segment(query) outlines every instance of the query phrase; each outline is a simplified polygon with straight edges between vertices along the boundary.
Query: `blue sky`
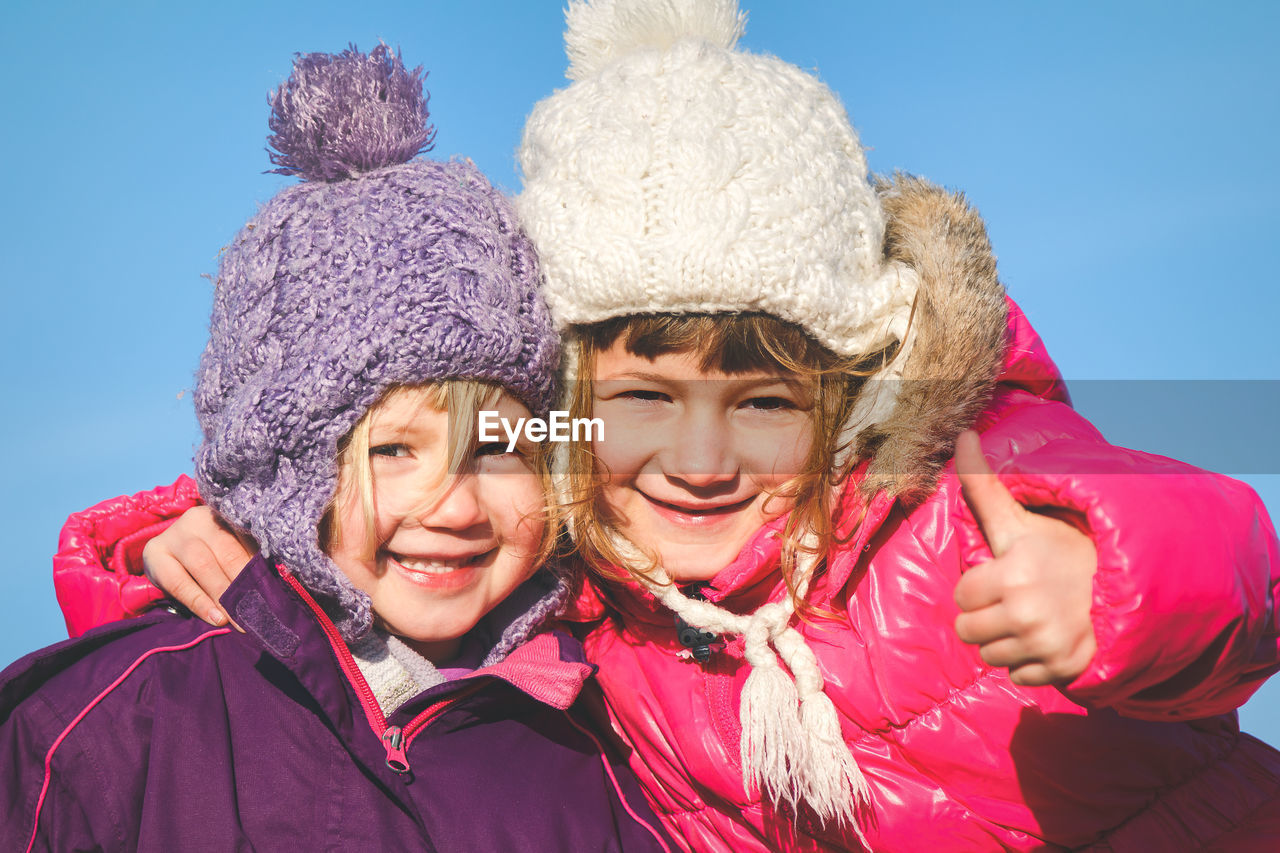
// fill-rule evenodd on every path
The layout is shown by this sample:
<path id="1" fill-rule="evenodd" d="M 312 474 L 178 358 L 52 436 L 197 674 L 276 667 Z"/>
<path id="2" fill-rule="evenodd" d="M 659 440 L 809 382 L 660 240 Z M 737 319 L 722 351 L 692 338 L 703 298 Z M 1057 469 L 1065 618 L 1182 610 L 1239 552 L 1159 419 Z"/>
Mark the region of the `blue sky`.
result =
<path id="1" fill-rule="evenodd" d="M 1057 4 L 760 0 L 751 4 L 745 45 L 817 71 L 844 99 L 877 171 L 907 170 L 966 192 L 987 218 L 1004 282 L 1030 316 L 1076 391 L 1077 403 L 1114 441 L 1241 473 L 1280 513 L 1280 463 L 1272 439 L 1280 412 L 1280 351 L 1274 326 L 1280 303 L 1280 174 L 1274 157 L 1280 128 L 1280 61 L 1274 49 L 1280 6 L 1264 2 L 1149 2 Z M 2 532 L 13 547 L 0 614 L 0 663 L 64 636 L 48 563 L 64 516 L 103 498 L 168 482 L 188 468 L 196 435 L 188 388 L 203 341 L 218 250 L 287 179 L 267 174 L 265 95 L 287 74 L 293 53 L 387 42 L 427 69 L 438 156 L 469 155 L 498 185 L 518 189 L 514 152 L 524 118 L 534 101 L 565 83 L 558 0 L 334 3 L 17 3 L 6 4 L 0 36 L 2 135 L 0 364 L 4 365 Z M 1280 745 L 1280 683 L 1277 678 L 1241 712 L 1246 729 Z"/>

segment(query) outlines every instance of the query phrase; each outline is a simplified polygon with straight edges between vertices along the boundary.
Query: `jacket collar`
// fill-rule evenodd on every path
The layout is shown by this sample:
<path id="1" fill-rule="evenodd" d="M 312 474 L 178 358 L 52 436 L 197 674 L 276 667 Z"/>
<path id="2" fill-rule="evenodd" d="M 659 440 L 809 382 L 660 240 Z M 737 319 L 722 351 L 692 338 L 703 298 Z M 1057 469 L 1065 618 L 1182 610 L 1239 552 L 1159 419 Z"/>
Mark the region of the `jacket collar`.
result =
<path id="1" fill-rule="evenodd" d="M 744 547 L 736 559 L 698 590 L 706 599 L 736 613 L 748 613 L 785 593 L 785 585 L 779 572 L 782 548 L 781 535 L 787 516 L 781 516 L 760 529 Z M 650 592 L 634 581 L 606 581 L 594 576 L 586 581 L 564 616 L 567 621 L 592 622 L 605 617 L 610 609 L 623 613 L 626 619 L 638 618 L 649 623 L 666 625 L 672 622 L 671 613 Z M 861 517 L 849 546 L 841 551 L 859 555 L 866 544 L 887 518 L 896 500 L 885 493 L 878 494 L 862 516 L 856 480 L 852 480 L 842 494 L 841 516 L 852 526 Z M 830 571 L 823 571 L 814 582 L 810 602 L 823 607 L 839 594 L 849 580 L 857 560 L 835 560 Z"/>
<path id="2" fill-rule="evenodd" d="M 347 688 L 358 689 L 343 673 L 333 644 L 342 642 L 332 621 L 324 614 L 317 615 L 282 576 L 284 570 L 271 567 L 259 553 L 250 562 L 223 595 L 219 603 L 244 632 L 247 639 L 289 669 L 335 721 L 351 722 L 353 711 Z M 470 688 L 476 678 L 492 677 L 507 682 L 535 700 L 561 709 L 569 707 L 595 669 L 586 662 L 580 643 L 562 632 L 543 632 L 532 635 L 502 658 L 464 677 L 427 690 L 422 696 L 442 697 L 464 685 Z M 421 703 L 415 699 L 405 705 L 403 711 Z"/>

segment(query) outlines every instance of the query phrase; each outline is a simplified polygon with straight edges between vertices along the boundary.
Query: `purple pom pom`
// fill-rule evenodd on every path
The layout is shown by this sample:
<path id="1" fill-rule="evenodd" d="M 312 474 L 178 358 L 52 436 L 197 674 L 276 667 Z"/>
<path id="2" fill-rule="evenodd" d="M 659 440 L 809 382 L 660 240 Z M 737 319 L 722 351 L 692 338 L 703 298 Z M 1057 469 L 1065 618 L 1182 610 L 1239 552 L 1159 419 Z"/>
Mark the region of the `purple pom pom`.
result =
<path id="1" fill-rule="evenodd" d="M 404 163 L 431 147 L 436 130 L 428 124 L 427 96 L 423 89 L 424 72 L 420 66 L 409 72 L 398 55 L 382 44 L 366 56 L 353 45 L 341 54 L 312 53 L 296 55 L 292 74 L 271 97 L 269 151 L 274 173 L 296 175 L 307 181 L 335 181 L 387 166 Z"/>

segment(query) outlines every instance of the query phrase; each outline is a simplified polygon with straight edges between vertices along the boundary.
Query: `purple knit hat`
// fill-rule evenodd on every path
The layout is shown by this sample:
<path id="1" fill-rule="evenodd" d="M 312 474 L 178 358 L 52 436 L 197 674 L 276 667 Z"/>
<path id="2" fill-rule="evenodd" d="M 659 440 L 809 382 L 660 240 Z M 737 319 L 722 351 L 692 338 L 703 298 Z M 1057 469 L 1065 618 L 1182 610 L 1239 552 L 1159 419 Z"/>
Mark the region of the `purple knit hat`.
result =
<path id="1" fill-rule="evenodd" d="M 290 77 L 271 98 L 272 163 L 304 181 L 279 193 L 246 225 L 221 257 L 209 336 L 196 377 L 195 406 L 204 437 L 196 457 L 196 476 L 203 498 L 228 520 L 253 534 L 268 557 L 289 567 L 310 590 L 323 598 L 348 640 L 366 633 L 372 622 L 370 603 L 321 551 L 317 527 L 337 485 L 337 443 L 380 396 L 392 386 L 459 378 L 490 380 L 501 384 L 536 413 L 545 414 L 551 404 L 559 344 L 538 291 L 539 272 L 533 247 L 519 228 L 512 206 L 471 163 L 412 160 L 431 143 L 421 68 L 407 71 L 398 55 L 382 45 L 366 55 L 352 48 L 340 54 L 299 54 Z"/>

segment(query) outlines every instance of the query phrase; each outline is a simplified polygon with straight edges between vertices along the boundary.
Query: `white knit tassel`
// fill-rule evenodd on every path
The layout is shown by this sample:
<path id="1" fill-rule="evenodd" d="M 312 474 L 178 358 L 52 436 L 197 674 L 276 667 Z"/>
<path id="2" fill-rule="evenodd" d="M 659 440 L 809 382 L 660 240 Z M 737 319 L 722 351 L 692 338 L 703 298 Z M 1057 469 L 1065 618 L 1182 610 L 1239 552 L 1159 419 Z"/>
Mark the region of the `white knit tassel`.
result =
<path id="1" fill-rule="evenodd" d="M 826 694 L 820 692 L 801 700 L 800 719 L 806 738 L 807 756 L 804 767 L 802 797 L 823 823 L 834 820 L 838 825 L 854 828 L 864 845 L 868 847 L 857 822 L 858 809 L 869 799 L 869 786 L 843 737 L 834 705 Z"/>
<path id="2" fill-rule="evenodd" d="M 741 758 L 744 785 L 748 791 L 759 790 L 775 803 L 784 802 L 794 809 L 800 796 L 797 772 L 804 762 L 806 746 L 799 715 L 799 698 L 794 681 L 780 666 L 769 640 L 779 625 L 785 626 L 791 610 L 779 602 L 763 605 L 752 617 L 744 634 L 744 655 L 752 668 L 740 696 Z"/>
<path id="3" fill-rule="evenodd" d="M 794 810 L 802 794 L 796 772 L 805 760 L 805 745 L 797 706 L 798 700 L 794 684 L 788 675 L 776 664 L 771 667 L 754 667 L 744 685 L 740 700 L 740 719 L 742 727 L 741 758 L 744 786 L 748 792 L 758 790 L 773 803 L 785 802 Z"/>
<path id="4" fill-rule="evenodd" d="M 823 691 L 824 683 L 815 655 L 800 632 L 789 625 L 795 609 L 791 596 L 764 605 L 749 616 L 734 615 L 709 602 L 686 598 L 660 567 L 640 582 L 691 626 L 717 633 L 740 633 L 744 638 L 744 655 L 751 668 L 740 697 L 741 759 L 744 786 L 748 792 L 757 791 L 775 805 L 786 804 L 794 813 L 804 804 L 824 823 L 831 821 L 852 829 L 870 850 L 857 820 L 858 811 L 869 799 L 869 787 L 844 740 L 835 706 Z M 819 559 L 810 551 L 802 551 L 796 575 L 796 593 L 803 597 Z M 617 543 L 626 557 L 638 556 L 638 550 L 624 539 Z M 791 675 L 778 663 L 781 656 Z"/>
<path id="5" fill-rule="evenodd" d="M 805 758 L 795 774 L 800 796 L 824 824 L 832 819 L 841 825 L 851 827 L 862 837 L 856 818 L 858 810 L 869 798 L 868 785 L 843 737 L 837 712 L 830 698 L 824 692 L 825 683 L 816 656 L 799 631 L 787 624 L 773 639 L 774 646 L 793 674 L 800 703 L 799 714 L 800 727 L 805 743 Z M 818 560 L 811 551 L 803 551 L 797 567 L 796 587 L 800 596 L 806 592 Z M 812 547 L 812 542 L 807 538 L 803 544 Z"/>

